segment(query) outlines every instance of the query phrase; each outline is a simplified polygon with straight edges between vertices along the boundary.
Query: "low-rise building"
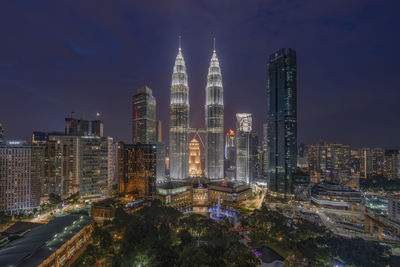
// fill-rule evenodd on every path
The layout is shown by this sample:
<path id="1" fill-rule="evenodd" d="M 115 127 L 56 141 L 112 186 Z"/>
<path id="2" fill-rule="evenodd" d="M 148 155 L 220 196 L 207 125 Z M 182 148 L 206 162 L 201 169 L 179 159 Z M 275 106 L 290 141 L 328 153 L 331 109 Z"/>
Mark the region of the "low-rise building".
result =
<path id="1" fill-rule="evenodd" d="M 188 206 L 192 204 L 192 191 L 191 184 L 186 182 L 177 182 L 168 182 L 162 183 L 157 185 L 157 196 L 164 204 L 173 206 L 174 207 L 183 207 Z"/>
<path id="2" fill-rule="evenodd" d="M 89 241 L 93 230 L 91 217 L 82 215 L 68 215 L 70 216 L 59 217 L 48 223 L 41 226 L 37 227 L 22 237 L 9 243 L 7 247 L 0 249 L 0 263 L 4 266 L 38 266 L 42 267 L 53 266 L 64 266 L 74 256 L 77 251 Z"/>
<path id="3" fill-rule="evenodd" d="M 316 205 L 328 208 L 338 209 L 342 209 L 346 210 L 351 209 L 351 206 L 359 207 L 361 203 L 361 191 L 357 190 L 347 187 L 340 186 L 340 185 L 323 182 L 312 187 L 311 192 L 311 202 Z"/>
<path id="4" fill-rule="evenodd" d="M 208 199 L 211 204 L 215 204 L 218 203 L 218 199 L 220 199 L 221 203 L 233 205 L 245 200 L 249 199 L 252 195 L 252 191 L 249 185 L 245 183 L 226 181 L 225 180 L 218 182 L 210 182 L 208 185 L 209 191 L 209 195 Z"/>
<path id="5" fill-rule="evenodd" d="M 116 209 L 113 205 L 113 203 L 114 203 L 112 199 L 109 199 L 98 202 L 94 202 L 91 206 L 91 210 L 90 211 L 91 217 L 97 221 L 111 220 L 114 218 Z"/>

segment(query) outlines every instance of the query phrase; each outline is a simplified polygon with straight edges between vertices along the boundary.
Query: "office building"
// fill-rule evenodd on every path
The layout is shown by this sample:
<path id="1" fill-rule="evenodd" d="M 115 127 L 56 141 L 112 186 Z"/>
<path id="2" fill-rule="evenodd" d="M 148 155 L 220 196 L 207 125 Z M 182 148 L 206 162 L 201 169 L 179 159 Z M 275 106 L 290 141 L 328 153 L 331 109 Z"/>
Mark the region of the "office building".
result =
<path id="1" fill-rule="evenodd" d="M 40 205 L 40 178 L 43 172 L 42 157 L 43 150 L 39 147 L 31 145 L 21 141 L 9 141 L 5 144 L 0 145 L 0 211 L 13 214 L 16 214 L 20 212 L 31 211 L 34 209 L 38 209 Z"/>
<path id="2" fill-rule="evenodd" d="M 385 150 L 384 159 L 384 175 L 388 180 L 392 180 L 399 179 L 400 177 L 400 155 L 398 150 Z"/>
<path id="3" fill-rule="evenodd" d="M 4 126 L 0 121 L 0 144 L 4 143 Z"/>
<path id="4" fill-rule="evenodd" d="M 49 177 L 48 180 L 53 180 L 57 185 L 57 191 L 54 193 L 58 193 L 62 197 L 67 197 L 71 195 L 79 192 L 80 174 L 80 143 L 81 139 L 79 136 L 51 135 L 50 134 L 49 141 L 54 143 L 55 165 L 55 177 Z"/>
<path id="5" fill-rule="evenodd" d="M 388 211 L 389 219 L 398 223 L 400 223 L 400 196 L 389 196 L 388 199 Z"/>
<path id="6" fill-rule="evenodd" d="M 65 118 L 65 135 L 72 136 L 85 136 L 89 135 L 90 131 L 90 122 L 87 120 L 80 119 L 76 119 L 71 117 L 72 118 Z"/>
<path id="7" fill-rule="evenodd" d="M 99 120 L 92 120 L 91 123 L 91 135 L 96 136 L 102 137 L 104 136 L 103 129 L 104 131 L 104 126 L 103 121 Z"/>
<path id="8" fill-rule="evenodd" d="M 268 141 L 267 143 L 268 137 L 268 126 L 267 124 L 263 124 L 263 133 L 262 146 L 264 155 L 263 156 L 263 176 L 266 177 L 267 177 L 268 161 Z"/>
<path id="9" fill-rule="evenodd" d="M 156 164 L 156 174 L 157 178 L 156 181 L 158 182 L 162 182 L 166 180 L 166 163 L 165 165 L 166 157 L 166 150 L 165 143 L 163 142 L 158 142 L 154 145 L 156 145 L 156 159 L 157 157 Z"/>
<path id="10" fill-rule="evenodd" d="M 163 121 L 159 120 L 157 122 L 157 142 L 162 142 L 162 122 Z"/>
<path id="11" fill-rule="evenodd" d="M 363 148 L 359 150 L 360 164 L 360 175 L 362 178 L 367 179 L 376 176 L 383 175 L 384 173 L 385 150 L 381 148 Z"/>
<path id="12" fill-rule="evenodd" d="M 236 143 L 235 145 L 236 149 L 236 181 L 245 183 L 249 184 L 251 180 L 252 163 L 251 158 L 251 150 L 252 118 L 251 114 L 247 113 L 237 113 L 236 116 L 236 137 L 235 135 Z"/>
<path id="13" fill-rule="evenodd" d="M 154 198 L 156 191 L 156 171 L 157 159 L 156 155 L 157 149 L 154 144 L 142 144 L 138 143 L 133 145 L 129 144 L 123 144 L 123 172 L 122 179 L 120 183 L 121 193 L 134 196 L 137 198 Z"/>
<path id="14" fill-rule="evenodd" d="M 336 171 L 344 171 L 350 174 L 351 168 L 351 151 L 348 145 L 336 144 L 327 144 L 321 141 L 315 145 L 313 145 L 308 147 L 308 161 L 309 169 L 308 167 L 310 173 L 319 173 L 322 179 L 328 179 L 331 172 Z"/>
<path id="15" fill-rule="evenodd" d="M 95 136 L 81 136 L 79 143 L 79 195 L 82 197 L 87 198 L 107 196 L 108 192 L 108 182 L 110 173 L 109 172 L 109 168 L 111 168 L 109 160 L 109 147 L 112 142 L 112 138 Z"/>
<path id="16" fill-rule="evenodd" d="M 153 96 L 152 91 L 149 87 L 145 86 L 137 89 L 137 94 L 133 96 L 132 115 L 133 113 L 132 122 L 132 144 L 140 143 L 147 144 L 156 142 L 156 127 L 157 123 L 156 118 L 156 98 Z"/>
<path id="17" fill-rule="evenodd" d="M 202 172 L 201 165 L 200 144 L 199 143 L 196 139 L 192 139 L 189 145 L 189 177 L 197 177 L 201 176 Z"/>
<path id="18" fill-rule="evenodd" d="M 267 67 L 267 146 L 268 155 L 267 159 L 268 163 L 267 173 L 269 190 L 278 194 L 286 199 L 291 193 L 291 184 L 294 171 L 295 173 L 297 162 L 297 92 L 296 69 L 296 52 L 291 49 L 282 49 L 270 55 Z"/>
<path id="19" fill-rule="evenodd" d="M 173 71 L 171 88 L 170 109 L 170 149 L 169 153 L 170 165 L 170 179 L 186 179 L 188 176 L 189 150 L 188 152 L 189 140 L 188 132 L 189 128 L 189 96 L 188 77 L 186 73 L 186 67 L 180 44 Z"/>
<path id="20" fill-rule="evenodd" d="M 221 70 L 220 67 L 214 44 L 214 48 L 213 53 L 208 71 L 206 91 L 205 119 L 206 135 L 205 171 L 205 176 L 211 179 L 219 179 L 224 178 L 224 110 L 223 91 Z"/>

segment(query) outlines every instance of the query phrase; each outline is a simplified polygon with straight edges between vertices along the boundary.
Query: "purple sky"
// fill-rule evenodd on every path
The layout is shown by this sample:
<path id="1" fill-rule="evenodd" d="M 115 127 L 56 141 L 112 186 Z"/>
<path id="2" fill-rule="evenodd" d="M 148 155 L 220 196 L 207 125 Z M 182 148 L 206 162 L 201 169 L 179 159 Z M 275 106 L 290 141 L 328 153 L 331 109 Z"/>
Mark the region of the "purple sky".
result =
<path id="1" fill-rule="evenodd" d="M 235 112 L 249 112 L 253 114 L 255 127 L 261 138 L 266 115 L 266 64 L 268 55 L 283 47 L 291 47 L 297 51 L 298 69 L 298 142 L 314 143 L 321 138 L 328 141 L 349 144 L 355 147 L 374 147 L 399 148 L 400 118 L 400 36 L 399 1 L 295 0 L 255 1 L 132 1 L 103 0 L 83 1 L 7 1 L 0 2 L 0 120 L 6 125 L 6 139 L 29 139 L 32 131 L 64 130 L 64 119 L 73 110 L 79 116 L 90 119 L 99 111 L 104 121 L 106 134 L 127 142 L 131 141 L 131 97 L 139 86 L 149 85 L 157 99 L 157 116 L 163 121 L 164 139 L 168 141 L 169 100 L 171 75 L 178 44 L 178 36 L 182 34 L 182 46 L 189 78 L 192 127 L 204 127 L 204 100 L 207 70 L 212 53 L 212 38 L 216 37 L 216 44 L 222 70 L 225 99 L 225 129 L 234 127 Z"/>

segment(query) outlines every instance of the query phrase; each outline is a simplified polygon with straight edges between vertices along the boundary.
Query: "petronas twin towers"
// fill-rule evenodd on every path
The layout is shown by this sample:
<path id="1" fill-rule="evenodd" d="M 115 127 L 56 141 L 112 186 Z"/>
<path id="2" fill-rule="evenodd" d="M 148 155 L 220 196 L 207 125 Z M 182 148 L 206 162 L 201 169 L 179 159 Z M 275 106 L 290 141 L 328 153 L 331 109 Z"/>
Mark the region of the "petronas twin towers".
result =
<path id="1" fill-rule="evenodd" d="M 180 43 L 179 48 L 174 67 L 172 78 L 170 108 L 170 179 L 185 179 L 189 177 L 189 152 L 188 148 L 189 144 L 189 113 L 190 109 L 189 100 L 189 96 L 188 77 Z M 210 179 L 220 179 L 224 178 L 224 160 L 223 156 L 224 148 L 224 109 L 223 96 L 222 77 L 218 59 L 217 57 L 214 42 L 214 48 L 208 72 L 206 90 L 205 123 L 206 142 L 205 173 L 206 177 Z"/>

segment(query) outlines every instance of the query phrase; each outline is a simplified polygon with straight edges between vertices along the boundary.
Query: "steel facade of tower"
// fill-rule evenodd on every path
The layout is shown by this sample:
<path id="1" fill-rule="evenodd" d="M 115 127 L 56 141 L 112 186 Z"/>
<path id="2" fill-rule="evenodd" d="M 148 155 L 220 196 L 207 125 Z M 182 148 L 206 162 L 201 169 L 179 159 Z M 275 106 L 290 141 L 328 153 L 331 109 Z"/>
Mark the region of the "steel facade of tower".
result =
<path id="1" fill-rule="evenodd" d="M 170 109 L 170 179 L 184 179 L 188 177 L 189 166 L 189 153 L 188 149 L 189 143 L 189 95 L 188 80 L 185 63 L 180 46 L 175 62 L 175 65 L 173 71 L 171 88 Z"/>
<path id="2" fill-rule="evenodd" d="M 267 134 L 268 167 L 267 172 L 269 190 L 281 194 L 286 198 L 291 192 L 292 179 L 297 163 L 297 101 L 296 62 L 296 52 L 291 49 L 281 49 L 270 56 L 267 66 Z"/>
<path id="3" fill-rule="evenodd" d="M 222 77 L 218 59 L 214 48 L 213 54 L 211 59 L 207 77 L 206 96 L 205 116 L 206 138 L 206 177 L 210 179 L 219 179 L 224 178 L 224 107 L 223 96 Z"/>

